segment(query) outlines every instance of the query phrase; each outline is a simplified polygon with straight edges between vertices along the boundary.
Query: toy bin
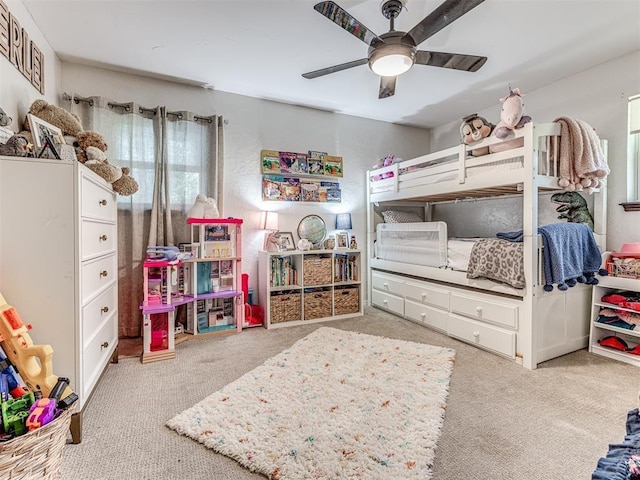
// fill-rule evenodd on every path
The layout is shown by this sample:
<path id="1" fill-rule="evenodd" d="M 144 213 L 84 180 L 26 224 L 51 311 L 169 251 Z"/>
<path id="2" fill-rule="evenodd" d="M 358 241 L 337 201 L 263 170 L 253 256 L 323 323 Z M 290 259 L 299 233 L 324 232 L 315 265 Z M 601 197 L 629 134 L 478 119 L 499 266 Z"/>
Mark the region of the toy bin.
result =
<path id="1" fill-rule="evenodd" d="M 0 479 L 18 479 L 23 480 L 32 479 L 47 480 L 58 479 L 62 463 L 63 453 L 74 408 L 69 408 L 62 412 L 60 416 L 47 425 L 17 437 L 12 440 L 0 444 Z"/>

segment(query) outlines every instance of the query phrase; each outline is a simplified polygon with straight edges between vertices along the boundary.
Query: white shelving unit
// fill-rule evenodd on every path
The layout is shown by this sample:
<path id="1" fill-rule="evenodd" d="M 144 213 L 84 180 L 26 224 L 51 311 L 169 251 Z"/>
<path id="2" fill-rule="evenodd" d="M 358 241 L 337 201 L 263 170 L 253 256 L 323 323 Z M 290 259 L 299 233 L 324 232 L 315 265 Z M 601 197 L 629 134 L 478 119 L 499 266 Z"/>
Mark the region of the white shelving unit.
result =
<path id="1" fill-rule="evenodd" d="M 324 250 L 269 252 L 261 251 L 259 257 L 259 290 L 260 302 L 265 311 L 265 328 L 271 328 L 300 325 L 307 323 L 341 319 L 364 315 L 362 296 L 361 267 L 361 250 L 339 250 Z"/>
<path id="2" fill-rule="evenodd" d="M 640 279 L 606 276 L 601 278 L 599 284 L 593 287 L 593 296 L 590 335 L 589 352 L 638 366 L 640 366 L 640 356 L 612 348 L 601 346 L 598 341 L 607 336 L 616 336 L 625 341 L 630 348 L 640 343 L 640 328 L 632 330 L 605 324 L 597 321 L 601 308 L 607 308 L 640 314 L 640 312 L 601 301 L 605 295 L 621 292 L 632 292 L 640 294 Z M 604 266 L 608 254 L 604 254 L 605 261 Z"/>

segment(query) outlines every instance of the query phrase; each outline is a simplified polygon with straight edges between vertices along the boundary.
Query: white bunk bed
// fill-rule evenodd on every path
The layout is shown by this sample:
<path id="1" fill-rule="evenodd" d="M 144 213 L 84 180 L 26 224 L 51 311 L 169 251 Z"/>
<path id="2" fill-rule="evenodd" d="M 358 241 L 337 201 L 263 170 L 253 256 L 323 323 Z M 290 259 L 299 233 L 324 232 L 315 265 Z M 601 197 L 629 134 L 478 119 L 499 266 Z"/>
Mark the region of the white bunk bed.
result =
<path id="1" fill-rule="evenodd" d="M 591 285 L 579 284 L 565 291 L 554 289 L 550 293 L 543 290 L 542 241 L 538 233 L 538 194 L 562 190 L 558 186 L 557 165 L 560 125 L 556 123 L 535 124 L 528 123 L 508 140 L 521 139 L 519 145 L 500 152 L 477 157 L 469 156 L 470 150 L 504 142 L 491 136 L 472 146 L 461 145 L 372 171 L 367 172 L 368 232 L 368 276 L 369 302 L 373 305 L 513 360 L 534 370 L 539 363 L 588 346 Z M 441 202 L 514 195 L 522 195 L 523 265 L 526 287 L 518 288 L 481 278 L 472 279 L 463 271 L 378 258 L 376 254 L 376 227 L 380 220 L 378 212 L 400 205 L 418 205 L 424 209 L 425 222 L 430 220 L 431 205 Z M 593 210 L 595 239 L 602 251 L 606 250 L 606 183 L 602 182 L 598 192 L 594 193 Z M 434 222 L 423 228 L 436 229 L 441 236 L 443 230 Z M 606 156 L 606 141 L 602 141 L 603 150 Z"/>

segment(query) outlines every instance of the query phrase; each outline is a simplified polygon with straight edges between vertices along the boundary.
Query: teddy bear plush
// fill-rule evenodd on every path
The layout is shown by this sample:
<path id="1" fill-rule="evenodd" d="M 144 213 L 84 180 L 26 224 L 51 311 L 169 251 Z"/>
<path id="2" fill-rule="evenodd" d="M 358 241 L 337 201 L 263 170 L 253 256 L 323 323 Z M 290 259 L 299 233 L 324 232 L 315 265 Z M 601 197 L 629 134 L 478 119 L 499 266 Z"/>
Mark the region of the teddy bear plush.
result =
<path id="1" fill-rule="evenodd" d="M 29 113 L 59 128 L 64 135 L 76 136 L 84 130 L 78 116 L 69 112 L 63 108 L 50 104 L 44 100 L 38 99 L 33 102 L 30 108 Z M 24 126 L 25 130 L 30 131 L 30 126 L 27 120 Z"/>
<path id="2" fill-rule="evenodd" d="M 467 145 L 471 145 L 485 138 L 490 136 L 495 126 L 484 118 L 475 113 L 463 118 L 463 122 L 460 127 L 460 133 L 463 144 Z M 470 152 L 472 156 L 481 156 L 489 153 L 489 147 L 483 147 L 474 149 Z"/>
<path id="3" fill-rule="evenodd" d="M 373 166 L 374 170 L 393 165 L 395 162 L 395 156 L 389 155 L 383 159 Z M 385 172 L 381 174 L 376 174 L 371 177 L 372 181 L 377 181 L 386 178 L 390 178 L 394 176 L 394 172 Z"/>
<path id="4" fill-rule="evenodd" d="M 88 147 L 95 147 L 104 152 L 108 151 L 108 146 L 103 136 L 97 132 L 88 130 L 81 132 L 76 135 L 76 140 L 74 143 L 74 147 L 76 147 L 76 155 L 79 162 L 85 163 L 87 159 L 86 151 Z"/>
<path id="5" fill-rule="evenodd" d="M 127 167 L 121 167 L 122 173 L 120 178 L 112 183 L 112 187 L 115 192 L 122 196 L 127 196 L 132 195 L 137 192 L 139 187 L 137 181 L 129 175 L 130 169 Z"/>
<path id="6" fill-rule="evenodd" d="M 122 177 L 123 171 L 119 168 L 108 163 L 108 161 L 104 152 L 98 148 L 90 145 L 86 150 L 87 159 L 83 164 L 96 173 L 106 181 L 111 184 L 118 180 Z"/>
<path id="7" fill-rule="evenodd" d="M 15 134 L 9 138 L 5 144 L 0 144 L 0 155 L 5 156 L 16 156 L 21 157 L 26 156 L 29 152 L 29 142 L 27 138 L 22 135 Z"/>

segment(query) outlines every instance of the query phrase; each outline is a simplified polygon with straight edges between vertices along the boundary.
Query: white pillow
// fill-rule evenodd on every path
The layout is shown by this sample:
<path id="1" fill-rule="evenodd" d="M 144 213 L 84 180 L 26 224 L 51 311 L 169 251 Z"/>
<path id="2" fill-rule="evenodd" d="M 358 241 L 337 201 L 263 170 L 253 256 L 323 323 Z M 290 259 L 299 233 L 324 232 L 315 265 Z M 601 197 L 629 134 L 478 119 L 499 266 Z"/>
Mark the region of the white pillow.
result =
<path id="1" fill-rule="evenodd" d="M 380 213 L 383 217 L 385 223 L 415 223 L 423 221 L 418 214 L 413 212 L 395 211 L 384 211 Z"/>

